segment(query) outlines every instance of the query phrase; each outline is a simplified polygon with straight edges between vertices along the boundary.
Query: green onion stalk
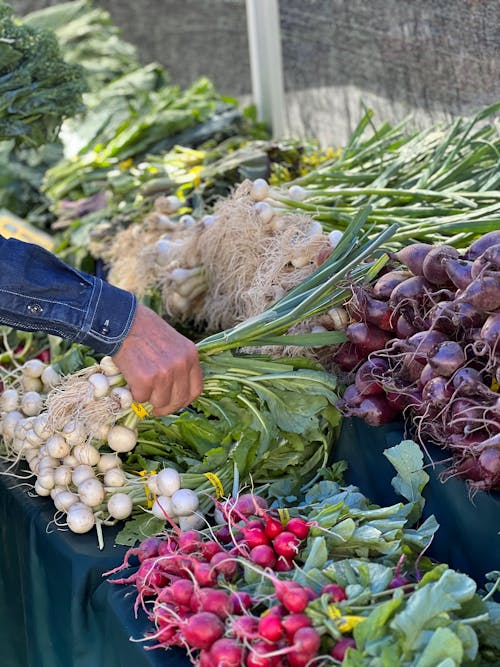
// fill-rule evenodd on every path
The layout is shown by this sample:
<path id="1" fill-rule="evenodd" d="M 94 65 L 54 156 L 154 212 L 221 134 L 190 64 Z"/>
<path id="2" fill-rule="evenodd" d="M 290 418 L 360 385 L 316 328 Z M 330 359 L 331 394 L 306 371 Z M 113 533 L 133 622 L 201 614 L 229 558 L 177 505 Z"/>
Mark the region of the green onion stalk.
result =
<path id="1" fill-rule="evenodd" d="M 438 125 L 421 131 L 410 131 L 407 121 L 393 127 L 386 123 L 379 128 L 373 127 L 371 111 L 366 111 L 340 156 L 322 164 L 319 168 L 288 184 L 301 193 L 298 198 L 291 196 L 291 190 L 274 189 L 272 197 L 277 210 L 300 210 L 320 221 L 326 231 L 347 229 L 360 206 L 370 205 L 371 234 L 376 235 L 390 225 L 398 225 L 391 239 L 392 250 L 415 241 L 452 244 L 458 247 L 466 247 L 475 237 L 500 227 L 500 174 L 498 167 L 500 152 L 500 138 L 494 125 L 486 122 L 500 110 L 498 102 L 480 111 L 471 119 L 459 118 L 445 126 Z"/>

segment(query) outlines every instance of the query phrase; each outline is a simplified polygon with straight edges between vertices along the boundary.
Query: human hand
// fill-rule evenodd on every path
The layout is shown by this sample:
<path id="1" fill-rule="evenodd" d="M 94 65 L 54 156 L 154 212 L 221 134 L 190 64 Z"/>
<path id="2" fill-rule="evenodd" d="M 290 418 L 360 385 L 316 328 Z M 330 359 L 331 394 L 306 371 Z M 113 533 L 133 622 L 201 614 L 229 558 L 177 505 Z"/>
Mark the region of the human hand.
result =
<path id="1" fill-rule="evenodd" d="M 129 385 L 134 401 L 151 403 L 154 408 L 153 415 L 158 416 L 170 414 L 190 404 L 202 392 L 202 374 L 196 347 L 193 342 L 186 338 L 146 306 L 139 303 L 131 329 L 118 351 L 113 356 L 113 360 Z"/>

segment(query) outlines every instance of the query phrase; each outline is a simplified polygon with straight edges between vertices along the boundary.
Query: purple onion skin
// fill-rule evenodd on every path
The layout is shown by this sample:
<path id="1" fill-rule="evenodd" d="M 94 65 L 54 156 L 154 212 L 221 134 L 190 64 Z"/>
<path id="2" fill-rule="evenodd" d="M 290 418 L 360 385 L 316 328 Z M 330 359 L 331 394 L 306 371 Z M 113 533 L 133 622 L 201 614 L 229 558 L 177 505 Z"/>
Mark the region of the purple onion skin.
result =
<path id="1" fill-rule="evenodd" d="M 424 403 L 428 403 L 432 407 L 441 407 L 445 406 L 452 396 L 452 391 L 450 388 L 446 379 L 439 376 L 429 381 L 422 389 L 422 398 Z"/>
<path id="2" fill-rule="evenodd" d="M 491 246 L 500 244 L 500 229 L 487 233 L 472 243 L 467 250 L 464 257 L 469 260 L 474 260 L 481 255 L 482 255 L 485 250 Z"/>
<path id="3" fill-rule="evenodd" d="M 467 333 L 474 329 L 482 326 L 486 319 L 485 313 L 479 311 L 470 304 L 466 302 L 459 302 L 455 301 L 453 308 L 452 322 L 456 329 L 459 329 Z"/>
<path id="4" fill-rule="evenodd" d="M 473 281 L 472 270 L 472 263 L 462 259 L 446 258 L 441 262 L 448 277 L 455 286 L 460 289 L 464 289 Z"/>
<path id="5" fill-rule="evenodd" d="M 385 301 L 371 297 L 365 290 L 355 287 L 353 301 L 349 304 L 349 308 L 354 314 L 354 316 L 364 322 L 372 324 L 383 330 L 392 332 L 394 329 L 392 314 L 392 310 Z"/>
<path id="6" fill-rule="evenodd" d="M 373 287 L 373 297 L 386 301 L 390 298 L 392 292 L 395 287 L 406 280 L 412 277 L 412 275 L 409 271 L 403 270 L 394 270 L 386 273 L 377 279 Z"/>
<path id="7" fill-rule="evenodd" d="M 459 390 L 460 394 L 466 396 L 481 395 L 482 391 L 487 387 L 481 382 L 481 373 L 476 369 L 469 367 L 464 367 L 457 370 L 454 374 L 451 380 L 454 388 Z"/>
<path id="8" fill-rule="evenodd" d="M 385 397 L 381 394 L 377 395 L 371 396 L 364 399 L 359 407 L 352 410 L 350 414 L 361 418 L 368 424 L 372 426 L 380 426 L 389 423 L 395 419 L 399 412 L 391 406 Z"/>
<path id="9" fill-rule="evenodd" d="M 464 452 L 474 452 L 488 437 L 487 433 L 480 431 L 465 436 L 463 432 L 447 434 L 446 445 L 453 449 L 460 450 Z"/>
<path id="10" fill-rule="evenodd" d="M 397 337 L 405 339 L 416 333 L 417 333 L 418 329 L 412 325 L 404 314 L 401 314 L 398 318 L 396 324 L 396 329 L 395 329 Z"/>
<path id="11" fill-rule="evenodd" d="M 459 343 L 452 341 L 445 341 L 439 345 L 435 353 L 428 359 L 428 363 L 437 374 L 446 377 L 450 377 L 459 368 L 465 363 L 466 359 L 464 351 Z"/>
<path id="12" fill-rule="evenodd" d="M 418 304 L 422 302 L 428 290 L 429 286 L 428 282 L 421 276 L 414 276 L 398 284 L 392 291 L 389 301 L 390 305 L 394 308 L 404 301 L 409 301 Z"/>
<path id="13" fill-rule="evenodd" d="M 419 387 L 422 389 L 427 383 L 438 375 L 428 362 L 423 368 L 419 378 Z"/>
<path id="14" fill-rule="evenodd" d="M 477 458 L 472 455 L 466 455 L 455 467 L 455 473 L 458 477 L 475 482 L 480 482 L 482 479 L 482 470 Z"/>
<path id="15" fill-rule="evenodd" d="M 404 393 L 400 393 L 395 391 L 386 391 L 386 398 L 389 404 L 396 410 L 401 414 L 408 405 L 408 397 Z"/>
<path id="16" fill-rule="evenodd" d="M 357 346 L 349 342 L 340 344 L 333 355 L 333 362 L 342 370 L 347 372 L 352 371 L 367 357 L 366 353 Z"/>
<path id="17" fill-rule="evenodd" d="M 359 392 L 355 384 L 352 384 L 347 387 L 344 392 L 342 398 L 343 403 L 350 407 L 359 407 L 363 399 L 363 397 Z"/>
<path id="18" fill-rule="evenodd" d="M 407 349 L 421 358 L 426 363 L 428 357 L 434 354 L 440 344 L 448 340 L 445 334 L 436 330 L 428 330 L 419 332 L 410 337 L 407 342 Z"/>
<path id="19" fill-rule="evenodd" d="M 453 322 L 454 310 L 455 302 L 442 301 L 433 307 L 430 312 L 430 318 L 432 323 L 432 327 L 440 331 L 449 335 L 456 331 L 456 326 Z"/>
<path id="20" fill-rule="evenodd" d="M 484 253 L 474 260 L 471 266 L 471 274 L 473 279 L 485 274 L 490 275 L 498 274 L 500 270 L 500 242 L 499 244 L 489 247 Z"/>
<path id="21" fill-rule="evenodd" d="M 367 353 L 374 352 L 383 349 L 387 343 L 391 338 L 390 334 L 380 329 L 374 325 L 360 322 L 356 322 L 347 326 L 345 330 L 346 335 L 351 342 Z"/>
<path id="22" fill-rule="evenodd" d="M 405 381 L 411 383 L 418 382 L 421 376 L 425 363 L 425 358 L 418 358 L 412 353 L 408 353 L 403 360 L 399 374 Z"/>
<path id="23" fill-rule="evenodd" d="M 405 247 L 396 253 L 391 254 L 391 258 L 395 259 L 408 267 L 413 275 L 423 275 L 423 263 L 428 254 L 434 247 L 432 244 L 417 243 Z"/>
<path id="24" fill-rule="evenodd" d="M 457 298 L 457 301 L 469 303 L 478 310 L 490 312 L 500 309 L 500 282 L 497 277 L 487 276 L 476 278 Z"/>
<path id="25" fill-rule="evenodd" d="M 485 488 L 492 489 L 500 487 L 500 450 L 492 447 L 484 450 L 480 455 L 478 460 L 481 470 L 484 475 L 482 480 L 485 484 Z"/>
<path id="26" fill-rule="evenodd" d="M 360 395 L 365 396 L 374 395 L 384 393 L 383 387 L 381 383 L 381 376 L 388 371 L 389 365 L 385 360 L 376 358 L 372 359 L 369 359 L 360 366 L 356 372 L 355 381 L 355 385 Z"/>
<path id="27" fill-rule="evenodd" d="M 490 350 L 495 351 L 499 347 L 500 335 L 500 313 L 488 317 L 481 329 L 480 336 L 481 340 L 485 342 L 489 346 Z"/>
<path id="28" fill-rule="evenodd" d="M 444 260 L 450 258 L 456 259 L 460 257 L 456 248 L 443 244 L 432 248 L 427 254 L 423 262 L 422 271 L 424 277 L 431 283 L 438 286 L 446 286 L 451 282 L 443 264 Z"/>

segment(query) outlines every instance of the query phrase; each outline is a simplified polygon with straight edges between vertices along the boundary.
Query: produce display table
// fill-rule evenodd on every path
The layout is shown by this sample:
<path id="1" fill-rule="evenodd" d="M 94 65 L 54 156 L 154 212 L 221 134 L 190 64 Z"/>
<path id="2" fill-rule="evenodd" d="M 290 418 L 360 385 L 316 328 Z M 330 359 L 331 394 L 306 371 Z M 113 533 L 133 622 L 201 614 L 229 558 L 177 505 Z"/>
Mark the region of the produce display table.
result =
<path id="1" fill-rule="evenodd" d="M 144 644 L 129 641 L 130 637 L 140 639 L 148 626 L 144 617 L 134 618 L 132 587 L 114 586 L 102 580 L 102 573 L 116 566 L 122 561 L 125 548 L 113 546 L 116 529 L 105 528 L 105 549 L 98 551 L 95 532 L 81 536 L 55 529 L 51 524 L 54 508 L 51 499 L 29 497 L 26 486 L 11 487 L 20 482 L 14 478 L 0 475 L 0 638 L 2 667 L 131 667 L 187 667 L 190 663 L 182 651 L 144 650 Z M 464 483 L 456 478 L 442 484 L 438 477 L 441 466 L 426 469 L 431 478 L 424 493 L 426 500 L 424 515 L 434 514 L 441 526 L 429 549 L 429 555 L 469 574 L 482 584 L 486 572 L 500 568 L 500 539 L 499 535 L 500 493 L 479 493 L 470 502 Z M 364 494 L 378 504 L 390 504 L 399 501 L 390 484 L 395 471 L 383 455 L 383 450 L 400 442 L 403 437 L 402 425 L 397 423 L 381 428 L 370 428 L 358 419 L 345 420 L 340 439 L 335 448 L 334 459 L 348 461 L 347 481 L 358 485 Z M 430 448 L 434 461 L 444 458 L 439 450 Z"/>

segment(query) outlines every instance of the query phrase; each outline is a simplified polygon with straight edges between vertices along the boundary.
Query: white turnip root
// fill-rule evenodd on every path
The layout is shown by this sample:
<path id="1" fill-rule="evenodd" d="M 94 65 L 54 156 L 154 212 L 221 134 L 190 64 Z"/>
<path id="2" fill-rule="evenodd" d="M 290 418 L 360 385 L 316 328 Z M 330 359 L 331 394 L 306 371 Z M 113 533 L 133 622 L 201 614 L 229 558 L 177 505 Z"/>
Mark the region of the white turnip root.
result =
<path id="1" fill-rule="evenodd" d="M 122 520 L 127 518 L 131 515 L 133 507 L 132 499 L 126 493 L 116 493 L 110 497 L 107 503 L 107 508 L 110 515 L 117 520 Z"/>

